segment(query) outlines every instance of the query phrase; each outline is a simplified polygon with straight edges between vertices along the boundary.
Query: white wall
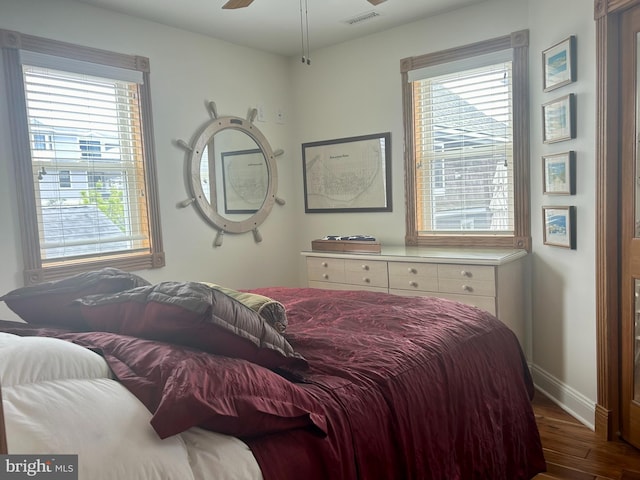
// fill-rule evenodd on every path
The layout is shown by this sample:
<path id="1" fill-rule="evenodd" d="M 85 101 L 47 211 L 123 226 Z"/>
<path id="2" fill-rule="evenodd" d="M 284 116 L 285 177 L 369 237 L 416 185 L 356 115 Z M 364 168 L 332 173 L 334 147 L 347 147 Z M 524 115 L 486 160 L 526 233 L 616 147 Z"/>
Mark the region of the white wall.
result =
<path id="1" fill-rule="evenodd" d="M 291 252 L 297 247 L 289 232 L 294 230 L 292 213 L 295 203 L 290 164 L 296 160 L 289 126 L 275 123 L 275 110 L 280 107 L 286 113 L 291 112 L 290 83 L 287 60 L 279 56 L 262 52 L 66 0 L 0 0 L 0 28 L 128 54 L 146 55 L 150 59 L 153 115 L 156 145 L 163 237 L 166 255 L 166 268 L 138 272 L 152 282 L 164 280 L 207 280 L 238 288 L 247 288 L 270 285 L 295 285 L 297 281 L 297 263 L 291 260 Z M 210 100 L 216 101 L 219 114 L 245 117 L 250 106 L 264 105 L 268 121 L 255 123 L 269 140 L 273 149 L 283 148 L 286 154 L 278 159 L 280 181 L 278 195 L 289 201 L 284 207 L 275 205 L 270 216 L 260 229 L 263 242 L 255 245 L 252 234 L 236 235 L 226 234 L 222 248 L 212 247 L 215 231 L 199 217 L 194 206 L 179 210 L 175 205 L 188 197 L 184 176 L 185 151 L 172 143 L 176 138 L 191 142 L 196 130 L 210 118 L 204 103 Z M 0 272 L 0 293 L 22 286 L 22 263 L 15 186 L 10 160 L 11 152 L 6 102 L 2 101 L 0 107 L 0 248 L 3 268 Z M 0 318 L 14 317 L 0 302 Z M 0 68 L 0 98 L 4 97 L 4 75 Z"/>
<path id="2" fill-rule="evenodd" d="M 529 11 L 531 34 L 531 104 L 532 108 L 531 151 L 532 231 L 534 256 L 532 277 L 533 287 L 533 374 L 538 385 L 567 406 L 576 415 L 592 425 L 594 420 L 592 408 L 597 398 L 595 275 L 595 197 L 596 193 L 595 142 L 596 115 L 595 22 L 593 18 L 593 2 L 582 0 L 531 0 Z M 541 51 L 574 34 L 577 38 L 577 82 L 547 93 L 542 93 Z M 570 93 L 576 94 L 577 106 L 577 136 L 574 140 L 548 145 L 542 143 L 541 104 Z M 542 195 L 542 169 L 540 165 L 542 155 L 562 152 L 576 150 L 577 195 L 563 198 Z M 542 244 L 542 205 L 575 205 L 577 209 L 577 249 L 572 251 Z"/>
<path id="3" fill-rule="evenodd" d="M 65 0 L 0 0 L 0 28 L 122 52 L 148 56 L 151 60 L 153 107 L 160 184 L 161 210 L 167 267 L 140 273 L 150 280 L 206 279 L 238 288 L 268 285 L 294 285 L 302 278 L 299 251 L 310 248 L 311 240 L 330 233 L 364 233 L 376 236 L 385 244 L 403 244 L 405 229 L 403 141 L 399 59 L 484 40 L 526 28 L 530 29 L 531 110 L 532 272 L 532 313 L 527 350 L 536 382 L 588 423 L 592 423 L 596 392 L 595 315 L 595 192 L 594 142 L 595 126 L 595 27 L 590 0 L 493 0 L 312 53 L 312 66 L 302 65 L 298 57 L 283 58 Z M 249 107 L 264 104 L 267 122 L 258 124 L 274 148 L 285 148 L 285 156 L 279 159 L 279 195 L 288 200 L 285 207 L 276 206 L 261 229 L 265 241 L 256 246 L 251 235 L 227 236 L 221 249 L 211 247 L 214 233 L 191 208 L 179 210 L 174 205 L 188 196 L 183 179 L 184 152 L 170 143 L 175 139 L 188 140 L 207 117 L 204 100 L 216 100 L 220 113 L 243 116 Z M 392 134 L 392 168 L 393 212 L 364 214 L 304 214 L 301 143 L 388 131 Z M 561 200 L 578 208 L 578 248 L 574 251 L 542 245 L 541 205 L 561 203 L 556 199 L 542 195 L 540 155 L 572 149 L 577 151 L 577 195 Z M 6 105 L 0 101 L 0 247 L 3 268 L 0 272 L 0 293 L 22 285 L 21 257 Z M 541 51 L 572 34 L 578 37 L 578 82 L 555 92 L 542 94 Z M 570 92 L 578 94 L 578 139 L 552 146 L 542 145 L 540 103 Z M 282 107 L 288 121 L 283 125 L 275 123 L 275 110 Z M 0 305 L 0 319 L 11 315 Z M 3 78 L 0 74 L 0 99 L 4 93 Z"/>
<path id="4" fill-rule="evenodd" d="M 508 34 L 514 31 L 527 28 L 527 4 L 525 0 L 508 0 L 500 2 L 487 2 L 333 47 L 311 52 L 313 60 L 312 66 L 306 66 L 293 59 L 291 63 L 295 89 L 295 103 L 298 115 L 296 137 L 299 143 L 390 131 L 392 147 L 392 172 L 393 212 L 364 214 L 304 214 L 304 204 L 298 207 L 299 223 L 306 235 L 301 240 L 300 248 L 309 248 L 312 239 L 334 232 L 338 234 L 361 233 L 373 235 L 386 244 L 400 244 L 404 242 L 405 224 L 402 104 L 400 69 L 400 60 L 407 57 L 433 52 Z M 302 179 L 302 164 L 298 162 L 296 176 Z M 298 193 L 302 197 L 302 186 L 298 184 Z"/>
<path id="5" fill-rule="evenodd" d="M 595 99 L 595 27 L 592 2 L 584 0 L 490 0 L 486 2 L 312 53 L 312 67 L 302 65 L 297 58 L 290 59 L 297 117 L 295 137 L 298 143 L 390 131 L 392 139 L 393 212 L 364 214 L 305 214 L 302 200 L 295 211 L 301 235 L 299 249 L 309 249 L 311 240 L 327 234 L 363 233 L 376 236 L 385 244 L 404 243 L 405 224 L 402 108 L 399 59 L 485 40 L 528 28 L 530 32 L 531 145 L 532 289 L 532 317 L 527 328 L 529 334 L 526 349 L 537 383 L 588 424 L 593 424 L 596 395 L 595 308 L 595 173 L 594 163 Z M 554 92 L 542 94 L 541 51 L 572 34 L 578 37 L 578 82 Z M 571 92 L 578 94 L 578 139 L 553 145 L 543 145 L 541 137 L 541 103 Z M 577 195 L 567 198 L 553 198 L 542 195 L 541 154 L 577 150 Z M 578 246 L 576 251 L 542 245 L 542 204 L 568 204 L 577 206 Z M 295 178 L 302 179 L 301 160 L 295 164 Z M 302 181 L 296 184 L 298 198 L 302 198 Z"/>

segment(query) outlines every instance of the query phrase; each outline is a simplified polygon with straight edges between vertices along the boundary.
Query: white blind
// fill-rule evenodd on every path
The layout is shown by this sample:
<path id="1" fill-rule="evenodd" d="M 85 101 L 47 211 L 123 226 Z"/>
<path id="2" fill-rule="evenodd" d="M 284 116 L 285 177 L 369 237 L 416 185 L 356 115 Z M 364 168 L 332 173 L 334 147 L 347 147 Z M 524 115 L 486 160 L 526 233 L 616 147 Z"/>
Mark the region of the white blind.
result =
<path id="1" fill-rule="evenodd" d="M 81 67 L 85 62 L 74 62 L 72 71 L 48 68 L 40 57 L 35 59 L 39 66 L 23 64 L 23 74 L 26 99 L 34 183 L 42 261 L 59 261 L 87 256 L 108 255 L 149 250 L 149 238 L 138 91 L 137 78 L 122 79 L 118 69 L 101 68 L 99 72 L 106 74 L 113 73 L 114 77 L 80 73 Z M 88 72 L 96 73 L 93 64 L 87 64 Z"/>
<path id="2" fill-rule="evenodd" d="M 27 65 L 41 67 L 55 70 L 116 80 L 121 80 L 125 82 L 143 84 L 143 73 L 138 70 L 134 70 L 113 66 L 78 60 L 72 58 L 50 55 L 27 50 L 20 50 L 20 60 L 23 65 Z"/>
<path id="3" fill-rule="evenodd" d="M 486 53 L 481 55 L 475 55 L 455 60 L 432 64 L 424 67 L 411 70 L 408 73 L 408 81 L 411 82 L 450 74 L 454 74 L 483 67 L 512 61 L 513 57 L 513 51 L 509 49 Z"/>
<path id="4" fill-rule="evenodd" d="M 514 234 L 514 190 L 512 152 L 512 89 L 511 60 L 413 81 L 414 102 L 413 106 L 417 194 L 417 223 L 419 232 L 431 234 L 487 234 Z"/>

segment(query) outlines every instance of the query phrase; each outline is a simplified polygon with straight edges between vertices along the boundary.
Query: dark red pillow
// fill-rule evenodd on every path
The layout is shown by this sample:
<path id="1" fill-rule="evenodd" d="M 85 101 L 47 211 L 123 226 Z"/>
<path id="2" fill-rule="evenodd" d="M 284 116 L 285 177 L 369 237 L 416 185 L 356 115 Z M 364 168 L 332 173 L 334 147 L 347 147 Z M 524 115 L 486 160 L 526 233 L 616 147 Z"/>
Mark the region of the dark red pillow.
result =
<path id="1" fill-rule="evenodd" d="M 20 288 L 12 291 L 1 297 L 0 301 L 4 301 L 11 310 L 27 323 L 53 325 L 84 329 L 86 325 L 74 300 L 88 295 L 118 292 L 150 284 L 146 280 L 134 274 L 117 269 L 108 267 L 97 271 L 83 273 L 60 280 L 43 283 Z"/>
<path id="2" fill-rule="evenodd" d="M 162 439 L 196 426 L 238 437 L 253 437 L 296 428 L 309 428 L 317 434 L 326 435 L 327 421 L 323 407 L 305 388 L 289 381 L 270 370 L 241 359 L 226 358 L 187 348 L 105 332 L 70 333 L 69 339 L 81 345 L 98 350 L 103 354 L 117 378 L 153 413 L 151 424 Z"/>
<path id="3" fill-rule="evenodd" d="M 182 359 L 178 368 L 174 369 L 167 379 L 161 400 L 152 417 L 151 424 L 162 439 L 195 426 L 238 437 L 252 437 L 297 428 L 313 426 L 325 435 L 327 428 L 324 412 L 319 403 L 303 389 L 271 371 L 258 365 L 243 360 L 203 355 Z"/>
<path id="4" fill-rule="evenodd" d="M 241 358 L 272 369 L 284 366 L 302 368 L 307 366 L 305 359 L 294 351 L 288 341 L 257 313 L 240 302 L 217 289 L 198 282 L 163 282 L 152 286 L 142 287 L 115 294 L 90 296 L 79 300 L 82 315 L 88 325 L 93 329 L 178 344 L 229 357 Z"/>

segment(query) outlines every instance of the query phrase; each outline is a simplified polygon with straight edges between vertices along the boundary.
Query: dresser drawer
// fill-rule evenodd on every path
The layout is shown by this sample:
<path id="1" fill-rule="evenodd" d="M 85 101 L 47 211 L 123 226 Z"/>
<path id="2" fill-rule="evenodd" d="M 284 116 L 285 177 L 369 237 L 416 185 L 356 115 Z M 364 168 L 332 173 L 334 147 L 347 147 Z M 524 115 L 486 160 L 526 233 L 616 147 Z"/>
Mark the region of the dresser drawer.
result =
<path id="1" fill-rule="evenodd" d="M 309 281 L 332 282 L 345 283 L 345 259 L 309 257 L 307 259 L 307 276 Z"/>
<path id="2" fill-rule="evenodd" d="M 438 277 L 441 278 L 461 279 L 477 281 L 488 281 L 495 282 L 495 275 L 493 266 L 453 264 L 438 264 Z"/>
<path id="3" fill-rule="evenodd" d="M 388 283 L 387 262 L 383 261 L 359 260 L 351 260 L 347 259 L 344 264 L 346 283 L 354 285 L 380 287 L 388 287 Z"/>
<path id="4" fill-rule="evenodd" d="M 459 295 L 495 296 L 496 292 L 495 281 L 494 268 L 490 266 L 464 265 L 440 264 L 438 267 L 438 291 L 445 293 L 451 293 Z"/>
<path id="5" fill-rule="evenodd" d="M 475 306 L 496 316 L 496 297 L 472 295 L 461 295 L 438 292 L 425 292 L 406 290 L 394 289 L 390 289 L 389 293 L 402 296 L 418 296 L 443 298 L 455 301 L 469 305 Z"/>
<path id="6" fill-rule="evenodd" d="M 323 282 L 315 281 L 308 281 L 308 287 L 313 288 L 325 289 L 334 290 L 362 290 L 378 292 L 383 293 L 388 293 L 387 287 L 362 286 L 350 284 L 342 283 Z"/>
<path id="7" fill-rule="evenodd" d="M 496 315 L 496 301 L 495 297 L 486 296 L 470 295 L 458 295 L 454 294 L 440 293 L 438 297 L 456 301 L 466 304 L 470 305 L 475 306 L 492 314 L 492 315 Z"/>
<path id="8" fill-rule="evenodd" d="M 393 289 L 397 289 L 417 291 L 438 291 L 438 272 L 437 265 L 433 264 L 423 263 L 395 262 L 389 262 L 388 266 L 389 272 L 389 287 Z"/>

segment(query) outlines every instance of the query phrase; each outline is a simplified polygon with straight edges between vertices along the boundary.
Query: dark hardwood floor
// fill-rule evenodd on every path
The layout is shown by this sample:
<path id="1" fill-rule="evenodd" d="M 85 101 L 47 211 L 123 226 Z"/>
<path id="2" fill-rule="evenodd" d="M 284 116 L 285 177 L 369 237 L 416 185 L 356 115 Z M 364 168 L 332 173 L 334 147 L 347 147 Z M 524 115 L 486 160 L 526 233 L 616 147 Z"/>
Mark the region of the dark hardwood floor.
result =
<path id="1" fill-rule="evenodd" d="M 640 480 L 640 451 L 622 441 L 605 442 L 597 438 L 594 432 L 569 415 L 540 392 L 536 392 L 533 402 L 534 411 L 539 429 L 547 465 L 547 473 L 536 475 L 535 480 L 559 479 L 564 480 Z"/>

